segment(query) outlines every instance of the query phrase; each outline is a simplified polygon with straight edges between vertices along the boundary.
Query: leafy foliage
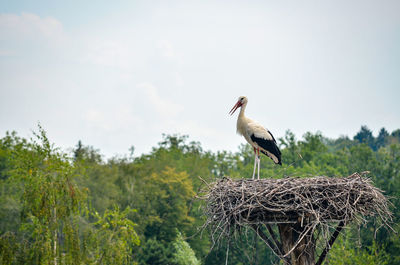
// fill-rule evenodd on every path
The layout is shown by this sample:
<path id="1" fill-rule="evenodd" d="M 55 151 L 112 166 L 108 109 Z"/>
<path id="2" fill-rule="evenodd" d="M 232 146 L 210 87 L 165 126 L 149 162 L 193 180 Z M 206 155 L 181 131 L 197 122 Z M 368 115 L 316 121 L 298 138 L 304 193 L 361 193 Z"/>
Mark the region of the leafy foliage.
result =
<path id="1" fill-rule="evenodd" d="M 187 203 L 194 195 L 191 182 L 188 176 L 185 172 L 178 173 L 172 168 L 168 167 L 160 173 L 162 174 L 153 173 L 147 180 L 146 178 L 147 185 L 146 189 L 152 192 L 146 193 L 146 199 L 148 202 L 148 222 L 146 226 L 145 237 L 156 237 L 157 239 L 169 242 L 174 240 L 177 236 L 175 228 L 182 230 L 184 230 L 193 223 L 193 219 L 188 214 L 188 208 Z"/>
<path id="2" fill-rule="evenodd" d="M 126 264 L 131 252 L 131 244 L 139 244 L 138 238 L 133 227 L 134 223 L 125 217 L 131 209 L 127 209 L 120 214 L 119 209 L 107 211 L 103 218 L 96 213 L 97 223 L 87 223 L 85 230 L 80 227 L 81 219 L 91 212 L 86 203 L 86 191 L 74 182 L 74 167 L 66 156 L 52 146 L 47 138 L 44 130 L 39 125 L 39 133 L 30 141 L 21 140 L 14 134 L 8 135 L 0 143 L 2 153 L 7 153 L 6 162 L 2 171 L 6 177 L 2 180 L 2 186 L 4 190 L 13 191 L 10 196 L 2 192 L 1 197 L 2 207 L 6 208 L 3 202 L 11 201 L 17 205 L 11 212 L 18 211 L 20 218 L 13 214 L 16 225 L 12 227 L 3 224 L 0 239 L 2 264 L 87 264 L 92 263 L 101 264 L 101 258 L 111 256 L 106 250 L 113 251 L 111 260 L 113 264 Z M 80 236 L 80 234 L 87 234 L 87 229 L 91 230 L 91 236 Z M 99 261 L 94 253 L 102 253 Z M 102 241 L 101 238 L 108 238 L 99 244 L 93 242 Z M 95 229 L 98 225 L 102 229 Z"/>
<path id="3" fill-rule="evenodd" d="M 134 245 L 139 245 L 140 241 L 134 227 L 136 226 L 134 222 L 126 217 L 131 213 L 136 211 L 128 208 L 121 212 L 117 206 L 113 209 L 107 209 L 102 216 L 95 212 L 93 214 L 96 220 L 93 224 L 93 227 L 88 234 L 86 231 L 88 241 L 96 247 L 89 252 L 91 259 L 97 264 L 131 264 L 131 254 Z"/>
<path id="4" fill-rule="evenodd" d="M 30 140 L 19 138 L 15 132 L 6 134 L 0 141 L 0 264 L 198 264 L 217 265 L 225 263 L 227 248 L 229 244 L 228 264 L 274 264 L 278 262 L 269 249 L 252 234 L 244 233 L 233 242 L 226 242 L 218 246 L 212 246 L 207 231 L 198 232 L 204 221 L 201 202 L 194 197 L 205 185 L 199 176 L 207 182 L 226 176 L 234 178 L 247 178 L 252 176 L 254 157 L 252 149 L 248 144 L 241 144 L 236 153 L 221 151 L 215 153 L 203 150 L 200 144 L 180 135 L 165 135 L 149 154 L 133 157 L 134 148 L 130 147 L 131 153 L 125 157 L 115 157 L 105 161 L 98 150 L 79 141 L 70 157 L 53 146 L 49 141 L 43 129 L 39 127 L 39 132 Z M 375 184 L 390 196 L 395 207 L 400 208 L 400 129 L 390 132 L 382 128 L 375 137 L 369 127 L 363 126 L 353 138 L 345 136 L 334 139 L 327 139 L 320 133 L 307 133 L 299 140 L 290 130 L 279 140 L 283 159 L 283 167 L 277 167 L 266 157 L 261 158 L 261 174 L 262 178 L 302 177 L 320 175 L 335 177 L 347 176 L 355 172 L 368 170 Z M 336 242 L 329 258 L 329 264 L 400 264 L 400 240 L 398 236 L 383 229 L 374 231 L 380 225 L 370 222 L 362 227 L 350 227 L 345 235 Z M 400 211 L 394 211 L 394 228 L 400 233 Z M 355 244 L 353 238 L 358 238 L 358 233 L 361 237 L 361 245 Z"/>
<path id="5" fill-rule="evenodd" d="M 173 253 L 174 249 L 173 250 L 172 245 L 168 245 L 164 244 L 156 239 L 150 237 L 143 245 L 139 253 L 139 265 L 144 265 L 148 264 L 161 265 L 166 264 L 177 265 L 174 261 Z"/>
<path id="6" fill-rule="evenodd" d="M 337 243 L 333 246 L 330 257 L 328 260 L 329 264 L 336 265 L 373 265 L 378 264 L 383 265 L 388 264 L 389 260 L 389 256 L 384 251 L 383 247 L 378 247 L 376 242 L 374 241 L 371 246 L 364 247 L 363 249 L 353 243 L 358 241 L 356 240 L 351 241 L 348 235 L 343 238 L 343 236 L 339 239 Z"/>
<path id="7" fill-rule="evenodd" d="M 196 258 L 194 251 L 192 250 L 190 246 L 184 239 L 181 233 L 179 232 L 175 241 L 173 244 L 175 250 L 174 257 L 174 262 L 179 265 L 200 265 L 200 261 Z"/>

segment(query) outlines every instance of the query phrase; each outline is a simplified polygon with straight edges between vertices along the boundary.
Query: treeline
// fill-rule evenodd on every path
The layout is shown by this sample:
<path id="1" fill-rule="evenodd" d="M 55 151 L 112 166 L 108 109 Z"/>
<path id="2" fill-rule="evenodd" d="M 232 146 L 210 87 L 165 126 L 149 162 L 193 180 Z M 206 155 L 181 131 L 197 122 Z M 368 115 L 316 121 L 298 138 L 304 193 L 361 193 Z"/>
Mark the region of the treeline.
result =
<path id="1" fill-rule="evenodd" d="M 215 265 L 225 264 L 227 247 L 229 243 L 229 264 L 278 264 L 279 262 L 264 244 L 251 233 L 245 233 L 234 242 L 222 242 L 214 246 L 208 231 L 200 231 L 205 219 L 202 210 L 202 202 L 196 196 L 205 186 L 204 181 L 209 183 L 220 177 L 246 178 L 252 176 L 253 158 L 252 149 L 247 145 L 241 145 L 236 153 L 224 151 L 214 153 L 203 150 L 199 142 L 189 141 L 188 136 L 164 135 L 162 141 L 155 146 L 150 153 L 139 156 L 130 155 L 104 160 L 99 150 L 79 142 L 70 154 L 63 153 L 50 142 L 43 129 L 39 127 L 37 134 L 31 139 L 20 138 L 15 132 L 6 134 L 0 141 L 0 264 L 170 264 L 175 265 L 200 264 Z M 261 178 L 304 177 L 322 175 L 337 177 L 368 170 L 374 183 L 388 195 L 393 203 L 393 229 L 400 231 L 400 187 L 400 128 L 390 133 L 382 128 L 376 138 L 366 126 L 362 126 L 359 132 L 352 138 L 327 139 L 320 133 L 307 133 L 299 140 L 290 130 L 278 141 L 282 150 L 283 167 L 276 166 L 266 157 L 261 160 Z M 372 220 L 361 227 L 353 225 L 340 237 L 327 260 L 330 264 L 400 264 L 400 240 L 398 235 L 385 229 L 378 229 L 380 224 Z"/>

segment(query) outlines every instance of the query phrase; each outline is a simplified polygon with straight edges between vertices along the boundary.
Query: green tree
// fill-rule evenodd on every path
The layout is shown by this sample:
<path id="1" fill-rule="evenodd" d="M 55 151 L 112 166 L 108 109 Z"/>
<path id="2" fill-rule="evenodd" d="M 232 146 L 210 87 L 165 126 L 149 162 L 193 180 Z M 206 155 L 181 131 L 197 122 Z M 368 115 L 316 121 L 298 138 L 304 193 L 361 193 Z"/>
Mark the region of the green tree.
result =
<path id="1" fill-rule="evenodd" d="M 133 246 L 138 245 L 139 241 L 134 229 L 134 223 L 127 218 L 130 209 L 120 212 L 118 208 L 112 211 L 106 211 L 104 216 L 93 214 L 94 223 L 85 218 L 92 215 L 91 210 L 87 205 L 87 195 L 86 190 L 75 183 L 76 170 L 68 157 L 53 146 L 49 141 L 44 130 L 39 125 L 39 133 L 30 141 L 21 140 L 14 134 L 8 135 L 0 141 L 0 153 L 7 153 L 6 159 L 1 161 L 3 176 L 0 197 L 0 209 L 7 209 L 6 203 L 13 201 L 18 205 L 13 208 L 19 215 L 12 215 L 14 225 L 4 225 L 4 219 L 1 220 L 0 247 L 0 258 L 1 264 L 105 264 L 104 259 L 109 264 L 130 264 Z M 10 192 L 7 197 L 4 193 L 5 190 Z"/>
<path id="2" fill-rule="evenodd" d="M 374 136 L 373 138 L 372 132 L 368 127 L 364 125 L 365 126 L 361 126 L 361 128 L 359 132 L 354 136 L 354 140 L 358 141 L 360 143 L 364 143 L 371 147 L 372 149 L 376 150 L 375 145 Z"/>
<path id="3" fill-rule="evenodd" d="M 31 264 L 37 260 L 51 265 L 55 260 L 60 264 L 132 264 L 136 261 L 140 264 L 180 264 L 202 259 L 203 264 L 213 265 L 225 263 L 227 242 L 223 242 L 209 253 L 212 242 L 204 230 L 201 238 L 197 231 L 204 221 L 202 202 L 193 198 L 206 185 L 198 176 L 210 183 L 220 177 L 248 178 L 252 175 L 254 160 L 253 149 L 247 144 L 241 144 L 237 153 L 222 151 L 215 153 L 204 151 L 199 142 L 189 141 L 188 136 L 164 135 L 160 143 L 154 147 L 150 153 L 139 156 L 117 157 L 105 161 L 98 150 L 79 141 L 70 158 L 45 141 L 40 131 L 33 142 L 18 137 L 13 132 L 0 139 L 0 264 Z M 320 175 L 335 176 L 345 176 L 357 171 L 368 170 L 375 184 L 389 195 L 396 209 L 400 207 L 400 148 L 397 130 L 389 134 L 384 130 L 374 139 L 370 130 L 365 125 L 352 141 L 348 136 L 329 140 L 320 133 L 306 133 L 299 141 L 289 130 L 280 142 L 284 166 L 277 166 L 265 155 L 261 160 L 261 174 L 262 178 L 300 177 Z M 374 237 L 377 224 L 370 222 L 360 230 L 363 247 L 356 249 L 352 242 L 338 241 L 338 247 L 345 247 L 346 262 L 378 262 L 399 263 L 400 243 L 399 237 L 383 229 L 379 229 Z M 260 240 L 256 241 L 252 233 L 244 233 L 237 237 L 234 243 L 230 242 L 228 263 L 233 264 L 277 264 L 277 260 Z M 400 211 L 393 210 L 394 227 L 399 233 Z M 333 253 L 330 261 L 340 263 L 339 254 Z M 349 227 L 350 233 L 357 233 L 357 227 Z M 177 230 L 188 236 L 185 241 Z M 56 242 L 56 259 L 52 253 Z M 139 236 L 142 243 L 139 247 Z"/>
<path id="4" fill-rule="evenodd" d="M 400 140 L 400 129 L 399 129 L 392 131 L 391 136 L 392 136 Z"/>
<path id="5" fill-rule="evenodd" d="M 164 264 L 173 265 L 178 265 L 174 261 L 174 250 L 172 244 L 167 245 L 161 242 L 154 238 L 149 238 L 142 246 L 138 255 L 139 265 L 166 265 Z"/>
<path id="6" fill-rule="evenodd" d="M 92 227 L 84 232 L 84 237 L 90 245 L 88 249 L 85 249 L 88 257 L 87 262 L 95 264 L 131 264 L 133 261 L 131 254 L 134 246 L 139 246 L 140 241 L 135 229 L 136 224 L 126 217 L 131 213 L 136 211 L 128 208 L 121 212 L 119 208 L 117 207 L 111 210 L 107 209 L 103 215 L 100 215 L 96 212 L 93 213 L 95 220 Z"/>
<path id="7" fill-rule="evenodd" d="M 358 247 L 354 244 L 354 240 L 350 240 L 348 233 L 346 237 L 341 236 L 339 240 L 335 243 L 330 251 L 329 256 L 327 260 L 329 265 L 375 265 L 377 264 L 382 265 L 389 264 L 389 256 L 385 252 L 383 248 L 378 246 L 374 241 L 371 246 L 367 246 L 362 248 Z"/>
<path id="8" fill-rule="evenodd" d="M 177 237 L 174 243 L 173 244 L 175 252 L 174 253 L 173 258 L 174 262 L 178 265 L 200 265 L 199 261 L 196 257 L 194 252 L 191 248 L 189 244 L 185 241 L 181 233 L 179 232 L 178 231 Z"/>
<path id="9" fill-rule="evenodd" d="M 21 215 L 22 217 L 20 230 L 22 231 L 21 240 L 25 240 L 29 241 L 29 254 L 26 258 L 26 263 L 45 264 L 58 264 L 62 259 L 68 261 L 69 264 L 78 264 L 82 261 L 79 251 L 75 251 L 79 246 L 78 232 L 74 223 L 79 212 L 79 207 L 85 195 L 73 182 L 72 168 L 66 156 L 53 147 L 48 140 L 44 130 L 39 126 L 39 133 L 34 135 L 37 138 L 26 144 L 25 148 L 19 150 L 13 153 L 13 168 L 10 172 L 11 175 L 10 180 L 20 184 L 22 187 L 22 194 L 20 203 L 22 207 Z M 63 249 L 60 245 L 61 239 L 65 242 L 64 246 L 69 249 Z"/>
<path id="10" fill-rule="evenodd" d="M 146 179 L 146 200 L 148 201 L 147 216 L 147 222 L 145 236 L 150 238 L 153 237 L 166 242 L 170 242 L 174 241 L 177 235 L 176 228 L 183 231 L 193 224 L 194 219 L 189 215 L 188 201 L 193 198 L 194 194 L 192 183 L 185 172 L 176 172 L 175 169 L 168 167 L 160 173 L 154 173 Z"/>
<path id="11" fill-rule="evenodd" d="M 385 146 L 388 141 L 389 134 L 385 128 L 381 128 L 377 137 L 375 140 L 375 145 L 377 151 L 380 147 L 381 147 Z"/>

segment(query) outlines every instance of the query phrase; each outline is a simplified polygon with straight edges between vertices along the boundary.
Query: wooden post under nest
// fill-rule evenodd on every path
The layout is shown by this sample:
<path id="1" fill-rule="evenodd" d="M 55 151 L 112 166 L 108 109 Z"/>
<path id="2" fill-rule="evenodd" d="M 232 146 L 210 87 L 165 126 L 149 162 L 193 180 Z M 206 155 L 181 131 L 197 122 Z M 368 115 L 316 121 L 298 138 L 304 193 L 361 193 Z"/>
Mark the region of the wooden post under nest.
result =
<path id="1" fill-rule="evenodd" d="M 306 178 L 262 179 L 261 180 L 224 178 L 208 185 L 208 189 L 202 198 L 206 201 L 205 212 L 208 218 L 204 226 L 210 228 L 212 239 L 215 243 L 223 237 L 230 239 L 234 233 L 239 231 L 244 227 L 248 227 L 254 230 L 258 236 L 286 265 L 321 265 L 343 227 L 350 222 L 363 222 L 365 216 L 378 216 L 389 228 L 392 216 L 388 206 L 389 202 L 379 189 L 373 186 L 371 180 L 363 174 L 355 173 L 348 177 L 340 178 L 318 177 Z M 323 250 L 316 259 L 316 251 L 317 244 Z M 314 236 L 316 231 L 321 232 L 319 237 Z M 329 228 L 335 226 L 334 230 Z"/>
<path id="2" fill-rule="evenodd" d="M 305 227 L 301 227 L 300 223 L 293 224 L 278 224 L 279 231 L 282 244 L 282 249 L 284 254 L 289 253 L 293 248 L 293 250 L 290 254 L 285 260 L 288 264 L 309 265 L 314 265 L 314 257 L 315 247 L 313 235 L 312 233 L 306 233 L 304 237 L 299 242 L 297 246 L 295 246 L 297 239 L 301 236 L 303 231 Z"/>

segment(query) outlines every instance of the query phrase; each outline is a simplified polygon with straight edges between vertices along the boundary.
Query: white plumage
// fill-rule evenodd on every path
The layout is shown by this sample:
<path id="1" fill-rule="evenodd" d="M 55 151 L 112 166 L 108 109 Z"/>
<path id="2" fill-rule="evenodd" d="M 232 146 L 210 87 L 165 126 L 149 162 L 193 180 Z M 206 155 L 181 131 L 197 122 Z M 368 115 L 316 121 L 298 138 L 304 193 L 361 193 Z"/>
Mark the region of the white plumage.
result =
<path id="1" fill-rule="evenodd" d="M 281 165 L 281 153 L 273 136 L 271 132 L 258 123 L 248 118 L 244 114 L 245 110 L 248 101 L 246 97 L 241 96 L 235 105 L 230 112 L 231 116 L 240 106 L 241 108 L 237 121 L 237 132 L 241 135 L 243 135 L 247 142 L 253 147 L 255 155 L 255 160 L 253 174 L 252 178 L 254 179 L 256 167 L 258 166 L 258 178 L 259 180 L 260 163 L 260 159 L 259 154 L 260 152 L 266 155 L 272 159 L 275 164 Z"/>

